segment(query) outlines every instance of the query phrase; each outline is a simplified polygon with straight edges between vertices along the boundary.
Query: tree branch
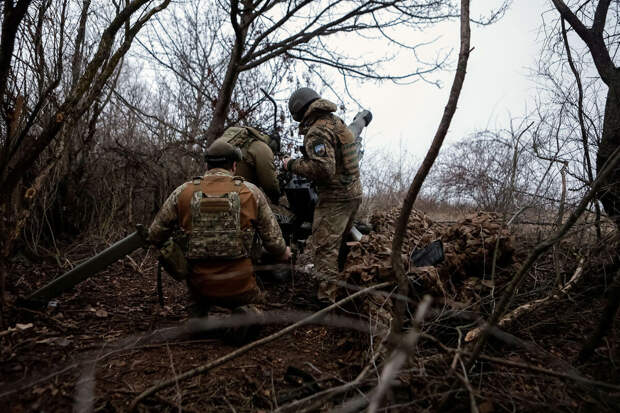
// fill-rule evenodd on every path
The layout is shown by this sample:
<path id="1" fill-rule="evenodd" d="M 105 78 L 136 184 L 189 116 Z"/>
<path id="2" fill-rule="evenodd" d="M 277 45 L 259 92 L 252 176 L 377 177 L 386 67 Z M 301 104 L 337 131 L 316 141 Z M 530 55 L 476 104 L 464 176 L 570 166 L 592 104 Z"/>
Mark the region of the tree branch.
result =
<path id="1" fill-rule="evenodd" d="M 399 295 L 408 296 L 409 288 L 408 281 L 405 275 L 404 265 L 402 259 L 402 247 L 408 221 L 413 205 L 424 182 L 438 154 L 448 130 L 453 116 L 455 112 L 460 94 L 465 78 L 468 59 L 470 52 L 469 0 L 461 0 L 461 10 L 460 27 L 461 43 L 457 68 L 446 107 L 431 146 L 422 164 L 410 186 L 402 206 L 399 217 L 395 225 L 395 232 L 393 240 L 391 260 L 395 278 L 398 284 Z M 398 333 L 402 330 L 406 309 L 406 301 L 396 301 L 395 308 L 395 314 L 392 331 L 394 333 Z"/>
<path id="2" fill-rule="evenodd" d="M 170 387 L 179 381 L 205 373 L 220 365 L 245 353 L 254 348 L 271 342 L 287 334 L 300 327 L 311 323 L 321 318 L 331 311 L 352 300 L 357 297 L 375 290 L 389 286 L 392 282 L 384 282 L 361 290 L 303 319 L 282 329 L 275 333 L 241 347 L 226 355 L 197 368 L 185 372 L 171 379 L 162 382 L 145 390 L 133 400 L 130 406 L 130 411 L 135 411 L 139 403 L 145 398 L 155 393 L 164 388 Z"/>

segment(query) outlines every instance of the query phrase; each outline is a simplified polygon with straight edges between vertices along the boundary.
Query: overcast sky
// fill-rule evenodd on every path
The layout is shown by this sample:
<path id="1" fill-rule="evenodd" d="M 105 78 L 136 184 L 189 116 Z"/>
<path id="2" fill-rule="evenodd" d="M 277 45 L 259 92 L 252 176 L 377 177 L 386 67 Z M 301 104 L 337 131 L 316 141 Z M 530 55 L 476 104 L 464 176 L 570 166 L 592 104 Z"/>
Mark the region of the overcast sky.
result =
<path id="1" fill-rule="evenodd" d="M 470 55 L 467 74 L 457 110 L 445 143 L 453 142 L 480 129 L 506 127 L 509 116 L 518 117 L 534 107 L 535 83 L 529 75 L 531 69 L 535 67 L 540 48 L 538 34 L 542 19 L 542 13 L 550 11 L 549 0 L 515 0 L 511 8 L 501 20 L 493 25 L 484 27 L 472 25 L 471 44 L 474 49 Z M 444 109 L 454 74 L 453 69 L 434 76 L 444 84 L 441 89 L 424 81 L 405 86 L 386 83 L 375 85 L 368 83 L 362 86 L 364 92 L 354 94 L 361 97 L 360 102 L 374 113 L 374 120 L 365 133 L 365 143 L 368 152 L 380 147 L 398 148 L 401 138 L 417 160 L 422 159 L 431 143 Z M 459 44 L 459 21 L 453 21 L 438 28 L 442 37 L 438 46 L 454 48 L 451 60 L 455 65 Z M 477 13 L 475 4 L 481 5 L 480 0 L 472 3 L 472 16 Z"/>

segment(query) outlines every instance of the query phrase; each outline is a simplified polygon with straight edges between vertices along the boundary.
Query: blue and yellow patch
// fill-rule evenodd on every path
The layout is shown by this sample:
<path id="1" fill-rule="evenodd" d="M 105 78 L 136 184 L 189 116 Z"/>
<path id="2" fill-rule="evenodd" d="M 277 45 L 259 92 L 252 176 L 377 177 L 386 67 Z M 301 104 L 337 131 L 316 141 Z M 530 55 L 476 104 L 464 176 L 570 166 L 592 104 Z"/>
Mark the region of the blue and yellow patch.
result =
<path id="1" fill-rule="evenodd" d="M 313 146 L 313 150 L 314 154 L 320 157 L 325 157 L 327 154 L 327 149 L 324 143 L 320 142 L 322 143 L 317 143 Z"/>

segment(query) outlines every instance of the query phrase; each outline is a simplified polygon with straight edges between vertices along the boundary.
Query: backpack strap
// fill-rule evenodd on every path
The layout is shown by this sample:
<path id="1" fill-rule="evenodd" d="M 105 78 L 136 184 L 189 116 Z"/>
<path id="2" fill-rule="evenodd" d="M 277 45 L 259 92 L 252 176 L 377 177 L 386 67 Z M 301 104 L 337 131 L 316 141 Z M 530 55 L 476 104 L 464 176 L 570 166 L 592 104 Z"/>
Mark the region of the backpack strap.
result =
<path id="1" fill-rule="evenodd" d="M 265 144 L 269 144 L 271 138 L 267 135 L 260 131 L 252 127 L 246 126 L 248 127 L 245 127 L 248 133 L 248 137 L 253 141 L 255 140 L 259 140 L 265 143 Z"/>

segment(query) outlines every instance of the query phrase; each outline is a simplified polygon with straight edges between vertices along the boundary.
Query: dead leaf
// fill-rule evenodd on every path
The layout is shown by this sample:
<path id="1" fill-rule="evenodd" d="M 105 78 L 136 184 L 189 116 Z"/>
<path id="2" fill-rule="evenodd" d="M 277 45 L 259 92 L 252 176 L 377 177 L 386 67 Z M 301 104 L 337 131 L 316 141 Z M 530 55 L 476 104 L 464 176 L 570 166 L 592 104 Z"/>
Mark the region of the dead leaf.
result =
<path id="1" fill-rule="evenodd" d="M 481 333 L 481 329 L 477 327 L 467 333 L 465 338 L 465 342 L 470 342 L 477 338 L 480 334 Z"/>
<path id="2" fill-rule="evenodd" d="M 492 413 L 495 411 L 493 403 L 489 401 L 485 401 L 478 406 L 479 413 Z"/>
<path id="3" fill-rule="evenodd" d="M 494 282 L 493 280 L 481 280 L 481 284 L 486 287 L 491 289 L 495 287 Z"/>
<path id="4" fill-rule="evenodd" d="M 71 341 L 69 340 L 65 337 L 62 337 L 55 340 L 54 344 L 55 344 L 61 347 L 65 347 L 71 344 Z"/>
<path id="5" fill-rule="evenodd" d="M 39 395 L 43 393 L 48 390 L 51 386 L 52 385 L 47 385 L 49 386 L 41 387 L 35 387 L 35 388 L 32 392 L 37 395 Z"/>
<path id="6" fill-rule="evenodd" d="M 127 365 L 127 364 L 124 360 L 120 360 L 116 359 L 118 360 L 112 360 L 109 364 L 110 367 L 123 367 Z M 132 370 L 134 366 L 134 364 L 133 363 L 132 366 Z M 136 362 L 135 364 L 137 364 Z"/>
<path id="7" fill-rule="evenodd" d="M 104 318 L 108 317 L 108 313 L 107 311 L 103 309 L 98 309 L 100 310 L 96 310 L 95 315 L 100 318 Z"/>

